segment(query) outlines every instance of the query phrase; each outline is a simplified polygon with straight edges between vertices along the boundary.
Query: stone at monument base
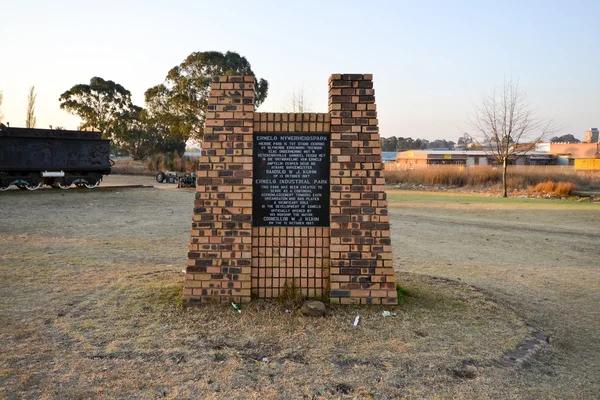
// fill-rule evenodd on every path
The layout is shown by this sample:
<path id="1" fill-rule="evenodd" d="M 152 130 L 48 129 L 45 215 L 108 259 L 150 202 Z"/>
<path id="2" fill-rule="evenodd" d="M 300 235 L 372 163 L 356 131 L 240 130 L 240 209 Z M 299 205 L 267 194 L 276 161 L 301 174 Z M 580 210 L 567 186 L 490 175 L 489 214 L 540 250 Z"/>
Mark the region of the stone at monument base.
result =
<path id="1" fill-rule="evenodd" d="M 306 316 L 319 317 L 326 315 L 327 311 L 325 304 L 319 301 L 307 301 L 303 303 L 300 309 L 301 313 Z"/>

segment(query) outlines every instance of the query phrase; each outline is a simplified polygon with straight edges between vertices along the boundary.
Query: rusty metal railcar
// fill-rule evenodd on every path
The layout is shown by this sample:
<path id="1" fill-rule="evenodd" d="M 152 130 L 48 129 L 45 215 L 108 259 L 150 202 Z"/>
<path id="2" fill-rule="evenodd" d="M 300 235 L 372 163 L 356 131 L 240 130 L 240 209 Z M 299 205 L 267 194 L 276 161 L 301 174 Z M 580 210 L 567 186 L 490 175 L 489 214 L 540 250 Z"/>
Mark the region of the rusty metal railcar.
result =
<path id="1" fill-rule="evenodd" d="M 0 124 L 0 191 L 7 190 L 10 185 L 14 185 L 22 189 L 35 190 L 45 185 L 67 189 L 73 185 L 80 187 L 94 188 L 101 182 L 103 175 L 110 174 L 112 163 L 110 159 L 110 140 L 103 140 L 99 132 L 41 129 L 18 128 L 8 127 Z"/>

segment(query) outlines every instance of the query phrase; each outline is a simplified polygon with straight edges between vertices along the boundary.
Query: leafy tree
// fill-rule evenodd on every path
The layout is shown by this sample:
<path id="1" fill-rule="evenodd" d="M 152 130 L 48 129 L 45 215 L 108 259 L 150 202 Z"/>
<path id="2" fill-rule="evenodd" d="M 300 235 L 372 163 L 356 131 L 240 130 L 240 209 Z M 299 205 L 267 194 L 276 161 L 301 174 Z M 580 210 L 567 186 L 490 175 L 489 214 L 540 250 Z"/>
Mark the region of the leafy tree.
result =
<path id="1" fill-rule="evenodd" d="M 204 124 L 210 87 L 213 77 L 223 75 L 255 75 L 250 64 L 245 58 L 234 52 L 223 53 L 212 51 L 206 52 L 195 52 L 191 54 L 180 64 L 169 71 L 164 82 L 147 90 L 145 94 L 146 105 L 152 117 L 173 136 L 183 138 L 185 142 L 187 139 L 201 140 L 204 132 Z M 261 79 L 255 83 L 255 102 L 258 107 L 266 98 L 268 90 L 268 81 Z"/>
<path id="2" fill-rule="evenodd" d="M 457 145 L 464 148 L 469 146 L 469 145 L 473 143 L 473 139 L 466 133 L 464 133 L 458 140 Z"/>
<path id="3" fill-rule="evenodd" d="M 130 112 L 133 106 L 131 99 L 131 93 L 122 86 L 112 81 L 97 77 L 93 77 L 88 84 L 77 84 L 62 94 L 58 100 L 61 101 L 60 108 L 72 114 L 79 116 L 83 121 L 81 128 L 90 127 L 99 129 L 102 133 L 104 138 L 114 138 L 117 122 L 126 114 Z"/>
<path id="4" fill-rule="evenodd" d="M 576 138 L 571 134 L 567 134 L 565 135 L 552 137 L 550 141 L 554 143 L 562 143 L 560 142 L 567 143 L 580 143 L 581 141 Z"/>
<path id="5" fill-rule="evenodd" d="M 534 110 L 528 105 L 526 93 L 515 83 L 511 81 L 505 81 L 502 90 L 482 95 L 481 100 L 475 107 L 474 114 L 470 119 L 470 124 L 477 133 L 470 136 L 476 144 L 480 144 L 483 150 L 503 166 L 502 182 L 503 188 L 503 197 L 507 197 L 507 182 L 506 177 L 509 158 L 514 157 L 515 153 L 524 154 L 534 149 L 536 143 L 549 135 L 555 129 L 552 122 L 536 117 Z"/>
<path id="6" fill-rule="evenodd" d="M 134 160 L 143 160 L 155 153 L 172 153 L 176 151 L 182 154 L 185 150 L 185 140 L 181 137 L 176 136 L 158 121 L 148 114 L 148 110 L 142 108 L 137 106 L 132 106 L 117 122 L 113 142 L 115 151 L 119 153 L 130 155 Z"/>
<path id="7" fill-rule="evenodd" d="M 416 139 L 414 142 L 414 149 L 427 149 L 430 142 L 424 139 Z"/>
<path id="8" fill-rule="evenodd" d="M 443 140 L 437 140 L 431 143 L 425 139 L 419 139 L 413 140 L 412 138 L 396 137 L 392 136 L 392 137 L 379 139 L 382 151 L 388 151 L 392 152 L 396 151 L 400 152 L 410 150 L 422 150 L 434 147 L 439 147 L 454 148 L 454 142 Z M 435 146 L 432 145 L 434 142 Z"/>
<path id="9" fill-rule="evenodd" d="M 146 124 L 146 111 L 140 107 L 133 105 L 121 115 L 115 122 L 114 136 L 111 144 L 113 152 L 117 154 L 128 154 L 135 160 L 145 159 L 149 155 L 152 150 L 153 144 L 149 136 Z"/>
<path id="10" fill-rule="evenodd" d="M 26 118 L 26 128 L 35 128 L 36 124 L 35 109 L 35 103 L 37 95 L 35 92 L 35 86 L 31 86 L 29 92 L 28 98 L 28 102 Z"/>
<path id="11" fill-rule="evenodd" d="M 381 139 L 380 138 L 382 151 L 389 152 L 395 152 L 396 150 L 398 139 L 394 136 L 390 137 Z"/>
<path id="12" fill-rule="evenodd" d="M 444 139 L 438 139 L 431 142 L 429 142 L 427 148 L 429 149 L 433 149 L 437 148 L 442 149 L 454 149 L 455 142 L 451 141 L 447 141 Z"/>

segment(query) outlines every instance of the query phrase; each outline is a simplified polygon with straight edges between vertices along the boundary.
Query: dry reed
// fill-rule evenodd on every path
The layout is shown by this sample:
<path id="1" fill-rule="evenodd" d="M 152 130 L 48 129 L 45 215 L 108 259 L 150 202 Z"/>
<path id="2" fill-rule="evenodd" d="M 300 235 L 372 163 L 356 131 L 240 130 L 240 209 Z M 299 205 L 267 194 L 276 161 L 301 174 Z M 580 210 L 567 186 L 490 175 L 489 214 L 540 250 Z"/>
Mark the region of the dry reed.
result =
<path id="1" fill-rule="evenodd" d="M 394 171 L 388 170 L 383 172 L 387 184 L 409 184 L 431 186 L 470 187 L 487 187 L 500 185 L 502 181 L 502 168 L 486 167 L 475 167 L 467 168 L 456 166 L 442 166 L 430 168 L 422 168 L 410 170 Z M 598 175 L 576 172 L 572 168 L 554 167 L 544 167 L 514 166 L 508 168 L 507 175 L 508 189 L 527 189 L 545 182 L 552 182 L 553 186 L 552 193 L 566 195 L 572 193 L 575 189 L 582 190 L 600 190 L 600 180 Z"/>

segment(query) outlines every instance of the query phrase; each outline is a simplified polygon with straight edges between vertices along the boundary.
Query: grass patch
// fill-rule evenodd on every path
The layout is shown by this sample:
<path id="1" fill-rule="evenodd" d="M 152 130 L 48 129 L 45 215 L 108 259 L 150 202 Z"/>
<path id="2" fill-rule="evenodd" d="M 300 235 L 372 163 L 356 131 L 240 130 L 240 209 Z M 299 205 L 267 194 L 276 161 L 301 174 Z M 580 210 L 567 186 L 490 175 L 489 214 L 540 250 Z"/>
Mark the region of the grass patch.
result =
<path id="1" fill-rule="evenodd" d="M 276 300 L 283 305 L 287 309 L 294 309 L 300 307 L 302 303 L 307 299 L 302 293 L 300 287 L 296 286 L 295 282 L 292 278 L 292 280 L 286 280 L 283 287 L 280 295 Z"/>
<path id="2" fill-rule="evenodd" d="M 598 209 L 598 203 L 590 202 L 560 201 L 522 197 L 512 197 L 504 198 L 500 196 L 488 194 L 474 193 L 442 192 L 403 190 L 387 190 L 387 196 L 390 206 L 399 205 L 410 205 L 439 206 L 443 208 L 461 207 L 472 208 L 478 206 L 496 208 L 555 209 Z"/>
<path id="3" fill-rule="evenodd" d="M 408 289 L 403 287 L 399 284 L 396 284 L 396 289 L 398 301 L 398 304 L 404 304 L 405 300 L 405 298 L 412 295 L 412 294 Z"/>

